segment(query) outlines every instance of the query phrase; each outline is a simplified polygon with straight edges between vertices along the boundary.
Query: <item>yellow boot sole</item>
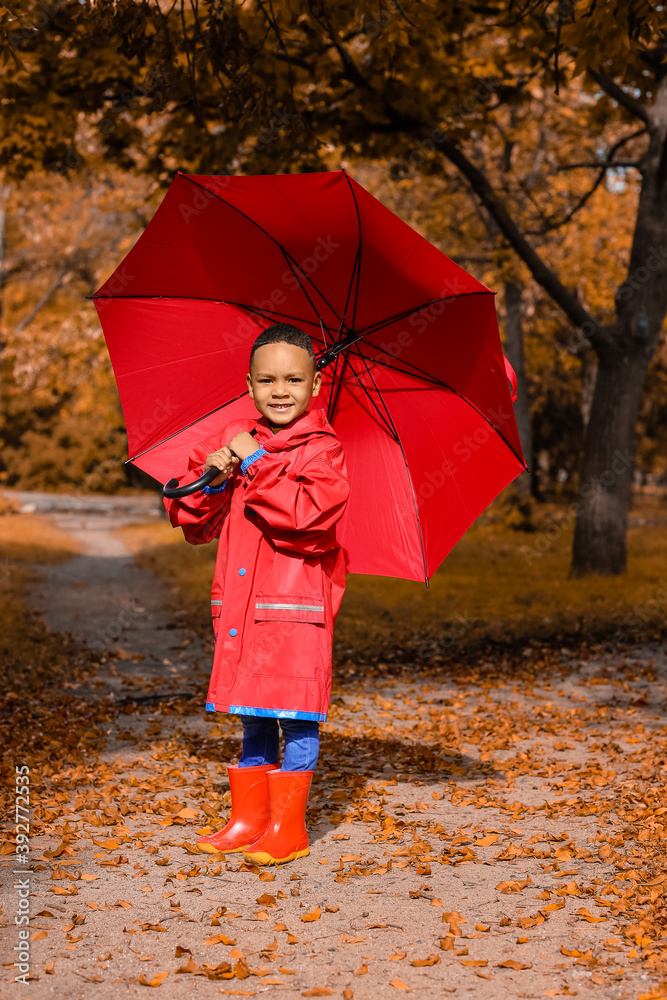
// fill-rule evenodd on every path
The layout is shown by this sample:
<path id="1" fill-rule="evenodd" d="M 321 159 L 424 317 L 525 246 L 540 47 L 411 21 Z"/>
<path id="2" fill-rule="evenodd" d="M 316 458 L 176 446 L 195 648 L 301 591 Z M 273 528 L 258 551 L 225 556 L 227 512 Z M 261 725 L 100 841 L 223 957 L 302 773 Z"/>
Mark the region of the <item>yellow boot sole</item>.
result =
<path id="1" fill-rule="evenodd" d="M 244 851 L 244 861 L 260 865 L 266 865 L 283 864 L 309 855 L 309 849 L 308 847 L 303 850 L 294 852 L 284 858 L 273 858 L 268 853 L 262 852 L 252 852 Z"/>
<path id="2" fill-rule="evenodd" d="M 245 850 L 244 846 L 233 849 L 220 849 L 215 847 L 209 843 L 197 843 L 197 847 L 202 851 L 209 853 L 239 853 Z"/>

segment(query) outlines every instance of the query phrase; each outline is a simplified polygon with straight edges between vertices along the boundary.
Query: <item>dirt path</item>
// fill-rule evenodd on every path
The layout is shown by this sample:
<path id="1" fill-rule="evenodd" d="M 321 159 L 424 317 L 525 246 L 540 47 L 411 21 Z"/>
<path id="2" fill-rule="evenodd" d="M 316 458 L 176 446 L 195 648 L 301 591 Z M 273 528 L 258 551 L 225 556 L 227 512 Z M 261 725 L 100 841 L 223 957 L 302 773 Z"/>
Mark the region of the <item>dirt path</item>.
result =
<path id="1" fill-rule="evenodd" d="M 47 514 L 57 527 L 74 538 L 82 547 L 80 555 L 63 564 L 40 567 L 42 581 L 31 589 L 28 599 L 52 631 L 69 631 L 79 643 L 94 650 L 117 649 L 122 671 L 112 662 L 95 683 L 91 693 L 129 696 L 134 692 L 157 697 L 168 692 L 188 691 L 204 660 L 201 642 L 195 634 L 185 631 L 179 614 L 168 619 L 163 609 L 167 594 L 167 586 L 151 573 L 138 567 L 114 528 L 160 515 L 161 511 L 157 497 L 94 497 L 82 498 L 44 494 L 17 494 L 38 512 Z"/>
<path id="2" fill-rule="evenodd" d="M 639 826 L 633 827 L 628 810 L 645 792 L 667 746 L 662 710 L 667 692 L 667 667 L 662 650 L 639 649 L 630 657 L 582 659 L 572 651 L 525 650 L 525 669 L 489 663 L 414 680 L 371 676 L 335 689 L 309 812 L 311 856 L 276 871 L 247 867 L 238 856 L 199 855 L 193 845 L 199 831 L 226 818 L 229 799 L 224 764 L 237 760 L 239 722 L 203 712 L 202 686 L 211 664 L 199 638 L 163 613 L 164 584 L 136 565 L 112 531 L 123 515 L 65 510 L 51 515 L 85 545 L 82 554 L 61 565 L 46 567 L 31 599 L 52 630 L 69 630 L 84 643 L 122 649 L 79 694 L 88 699 L 152 698 L 130 714 L 114 713 L 103 748 L 75 763 L 53 761 L 36 813 L 30 904 L 33 978 L 27 986 L 11 984 L 13 969 L 4 966 L 0 997 L 115 998 L 157 987 L 165 997 L 267 994 L 272 997 L 332 996 L 372 1000 L 409 993 L 494 998 L 569 996 L 635 999 L 660 981 L 660 948 L 642 928 L 627 933 L 637 906 L 663 891 L 650 886 Z M 3 872 L 2 956 L 9 964 L 17 937 L 12 858 Z M 171 692 L 198 693 L 192 700 L 164 698 Z"/>

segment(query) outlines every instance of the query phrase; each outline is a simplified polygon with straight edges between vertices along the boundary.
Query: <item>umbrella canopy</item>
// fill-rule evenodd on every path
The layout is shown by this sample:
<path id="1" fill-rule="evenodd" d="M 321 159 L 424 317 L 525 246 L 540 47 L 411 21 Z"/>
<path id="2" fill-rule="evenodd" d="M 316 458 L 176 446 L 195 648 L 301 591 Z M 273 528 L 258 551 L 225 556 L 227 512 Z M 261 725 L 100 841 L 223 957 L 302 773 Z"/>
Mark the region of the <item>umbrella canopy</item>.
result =
<path id="1" fill-rule="evenodd" d="M 244 383 L 251 346 L 261 330 L 277 322 L 291 323 L 304 329 L 313 341 L 323 380 L 322 390 L 309 407 L 323 407 L 343 446 L 353 489 L 336 536 L 348 554 L 348 571 L 427 581 L 478 515 L 525 468 L 499 334 L 493 292 L 426 241 L 343 171 L 269 176 L 208 176 L 177 173 L 148 227 L 115 271 L 93 296 L 111 356 L 127 427 L 130 461 L 163 483 L 184 470 L 193 446 L 235 418 L 259 416 Z"/>

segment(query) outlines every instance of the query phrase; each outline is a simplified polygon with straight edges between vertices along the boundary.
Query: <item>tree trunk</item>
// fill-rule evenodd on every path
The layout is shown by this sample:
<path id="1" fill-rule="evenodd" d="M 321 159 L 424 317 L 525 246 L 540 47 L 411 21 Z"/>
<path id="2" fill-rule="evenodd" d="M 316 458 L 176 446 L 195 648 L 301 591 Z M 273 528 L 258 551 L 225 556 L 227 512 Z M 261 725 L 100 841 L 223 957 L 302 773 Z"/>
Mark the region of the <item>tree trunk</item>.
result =
<path id="1" fill-rule="evenodd" d="M 603 353 L 600 358 L 589 421 L 584 441 L 584 455 L 570 573 L 570 577 L 579 577 L 593 573 L 608 576 L 625 572 L 627 564 L 626 537 L 635 455 L 635 431 L 649 358 L 648 352 L 641 347 L 620 357 L 613 351 Z"/>
<path id="2" fill-rule="evenodd" d="M 627 570 L 626 536 L 634 467 L 636 426 L 648 364 L 660 339 L 667 310 L 667 255 L 665 251 L 665 237 L 667 233 L 667 79 L 662 77 L 653 106 L 645 113 L 649 134 L 649 146 L 642 160 L 642 181 L 627 278 L 616 294 L 616 323 L 601 330 L 593 345 L 598 355 L 599 366 L 585 441 L 580 491 L 581 497 L 574 536 L 570 577 L 577 577 L 590 573 L 617 575 Z"/>
<path id="3" fill-rule="evenodd" d="M 588 427 L 595 388 L 598 368 L 597 355 L 589 348 L 583 352 L 581 359 L 582 364 L 581 375 L 581 403 L 580 407 L 582 420 L 583 431 L 584 437 Z"/>
<path id="4" fill-rule="evenodd" d="M 506 350 L 507 356 L 517 376 L 517 399 L 514 405 L 514 410 L 523 451 L 528 471 L 522 473 L 515 482 L 518 491 L 524 496 L 531 493 L 531 473 L 533 461 L 532 446 L 532 429 L 530 407 L 525 370 L 524 351 L 524 337 L 522 321 L 522 285 L 514 282 L 506 282 L 504 288 L 505 310 L 506 317 L 505 328 Z"/>
<path id="5" fill-rule="evenodd" d="M 7 268 L 6 255 L 6 237 L 7 205 L 11 188 L 2 181 L 0 185 L 0 406 L 4 387 L 2 383 L 2 369 L 4 353 L 6 344 L 2 335 L 4 328 L 4 298 Z"/>

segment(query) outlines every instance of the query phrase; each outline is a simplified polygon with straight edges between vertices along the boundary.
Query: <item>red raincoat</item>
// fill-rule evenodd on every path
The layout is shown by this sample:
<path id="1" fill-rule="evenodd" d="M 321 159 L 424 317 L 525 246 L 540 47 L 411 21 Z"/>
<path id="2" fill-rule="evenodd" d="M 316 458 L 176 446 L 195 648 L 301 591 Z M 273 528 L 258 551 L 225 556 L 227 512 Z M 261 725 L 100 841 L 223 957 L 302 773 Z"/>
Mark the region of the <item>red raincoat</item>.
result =
<path id="1" fill-rule="evenodd" d="M 189 457 L 187 473 L 179 478 L 179 486 L 201 477 L 207 456 L 229 442 L 238 431 L 253 431 L 259 447 L 268 452 L 249 465 L 244 476 L 238 466 L 221 493 L 209 495 L 199 492 L 180 499 L 163 499 L 172 525 L 182 527 L 186 539 L 193 544 L 204 544 L 220 536 L 211 593 L 211 605 L 216 646 L 206 708 L 215 711 L 261 716 L 325 721 L 330 698 L 333 629 L 345 589 L 347 559 L 336 539 L 335 526 L 343 514 L 350 490 L 342 446 L 323 409 L 308 409 L 273 435 L 267 418 L 234 420 L 196 446 Z"/>

